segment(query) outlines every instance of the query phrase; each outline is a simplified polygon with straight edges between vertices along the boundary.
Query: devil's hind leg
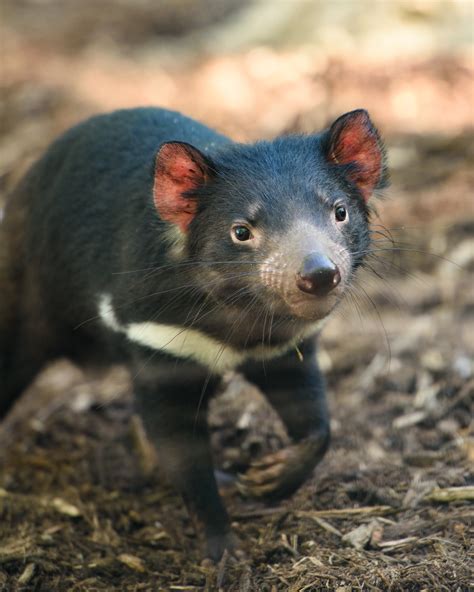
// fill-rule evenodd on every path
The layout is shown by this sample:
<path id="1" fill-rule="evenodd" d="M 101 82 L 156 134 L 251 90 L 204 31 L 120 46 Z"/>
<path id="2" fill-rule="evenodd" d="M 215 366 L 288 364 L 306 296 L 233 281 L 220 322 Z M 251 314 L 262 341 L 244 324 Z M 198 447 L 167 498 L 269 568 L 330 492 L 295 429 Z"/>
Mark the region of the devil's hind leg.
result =
<path id="1" fill-rule="evenodd" d="M 32 381 L 52 355 L 50 332 L 40 308 L 36 282 L 30 278 L 26 281 L 26 274 L 22 266 L 21 248 L 13 239 L 12 226 L 0 225 L 0 419 L 5 416 L 15 401 Z"/>
<path id="2" fill-rule="evenodd" d="M 11 258 L 11 247 L 5 223 L 0 223 L 0 417 L 4 415 L 12 404 L 14 397 L 9 386 L 10 380 L 11 357 L 12 355 L 11 349 L 16 333 L 16 327 L 18 316 L 18 306 L 17 302 L 18 294 L 17 288 L 18 288 L 17 274 L 13 268 L 13 264 Z"/>

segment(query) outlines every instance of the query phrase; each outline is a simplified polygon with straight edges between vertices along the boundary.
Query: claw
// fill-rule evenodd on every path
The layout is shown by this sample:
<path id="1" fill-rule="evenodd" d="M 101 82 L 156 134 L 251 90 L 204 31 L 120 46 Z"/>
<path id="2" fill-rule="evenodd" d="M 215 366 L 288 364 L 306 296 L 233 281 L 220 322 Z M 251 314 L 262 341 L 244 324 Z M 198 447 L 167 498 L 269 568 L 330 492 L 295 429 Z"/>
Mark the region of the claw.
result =
<path id="1" fill-rule="evenodd" d="M 248 471 L 244 474 L 239 474 L 237 485 L 238 489 L 243 495 L 257 497 L 264 497 L 278 490 L 281 484 L 284 480 L 290 454 L 288 448 L 274 453 L 270 454 L 252 463 Z"/>
<path id="2" fill-rule="evenodd" d="M 240 479 L 236 482 L 236 486 L 240 494 L 241 494 L 245 497 L 250 497 L 248 488 Z"/>
<path id="3" fill-rule="evenodd" d="M 253 462 L 245 474 L 239 474 L 237 482 L 237 488 L 242 495 L 260 498 L 270 496 L 283 496 L 288 495 L 296 489 L 308 477 L 317 461 L 317 456 L 314 452 L 315 447 L 313 441 L 303 441 L 297 445 L 291 446 L 265 456 Z"/>
<path id="4" fill-rule="evenodd" d="M 259 471 L 254 468 L 250 468 L 246 475 L 246 479 L 254 482 L 257 484 L 261 484 L 273 481 L 282 475 L 285 469 L 285 465 L 282 463 L 278 463 L 263 470 Z"/>
<path id="5" fill-rule="evenodd" d="M 241 482 L 237 482 L 237 487 L 240 493 L 245 497 L 249 497 L 260 498 L 265 497 L 269 495 L 274 492 L 275 488 L 275 483 L 260 485 L 253 485 L 248 486 Z"/>
<path id="6" fill-rule="evenodd" d="M 289 456 L 287 448 L 277 452 L 269 454 L 263 457 L 252 462 L 250 466 L 257 469 L 264 468 L 271 466 L 279 462 L 285 462 Z"/>

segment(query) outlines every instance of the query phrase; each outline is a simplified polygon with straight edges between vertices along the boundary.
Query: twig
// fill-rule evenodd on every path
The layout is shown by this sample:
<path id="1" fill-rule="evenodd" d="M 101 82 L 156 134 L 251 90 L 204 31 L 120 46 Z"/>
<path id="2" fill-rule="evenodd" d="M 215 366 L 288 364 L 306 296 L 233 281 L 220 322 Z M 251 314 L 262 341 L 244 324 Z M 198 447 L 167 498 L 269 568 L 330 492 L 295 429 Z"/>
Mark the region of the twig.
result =
<path id="1" fill-rule="evenodd" d="M 474 486 L 462 486 L 458 487 L 436 488 L 427 493 L 424 499 L 429 501 L 449 503 L 454 501 L 469 500 L 474 500 Z"/>
<path id="2" fill-rule="evenodd" d="M 223 584 L 226 571 L 227 564 L 229 556 L 229 552 L 226 548 L 224 552 L 220 561 L 219 561 L 216 580 L 217 588 L 220 590 Z"/>
<path id="3" fill-rule="evenodd" d="M 314 519 L 315 518 L 341 518 L 360 515 L 365 516 L 369 516 L 396 512 L 397 510 L 391 506 L 383 505 L 373 506 L 354 508 L 332 509 L 316 511 L 298 511 L 294 513 L 297 517 Z"/>
<path id="4" fill-rule="evenodd" d="M 383 541 L 378 543 L 377 547 L 387 550 L 398 549 L 396 548 L 404 547 L 412 543 L 417 542 L 421 539 L 415 536 L 410 536 L 412 537 L 407 537 L 402 539 Z"/>
<path id="5" fill-rule="evenodd" d="M 323 529 L 330 533 L 334 534 L 339 537 L 342 537 L 342 533 L 328 522 L 322 518 L 315 516 L 309 516 L 309 518 L 317 524 Z"/>

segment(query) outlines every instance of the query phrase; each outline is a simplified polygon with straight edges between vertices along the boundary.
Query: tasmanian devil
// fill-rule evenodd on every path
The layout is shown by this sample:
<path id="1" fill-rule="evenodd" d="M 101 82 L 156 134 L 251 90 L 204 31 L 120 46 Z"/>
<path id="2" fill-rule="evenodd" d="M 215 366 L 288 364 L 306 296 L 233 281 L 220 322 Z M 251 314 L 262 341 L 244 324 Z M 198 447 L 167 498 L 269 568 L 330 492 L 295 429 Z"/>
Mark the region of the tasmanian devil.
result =
<path id="1" fill-rule="evenodd" d="M 382 142 L 366 111 L 357 109 L 338 118 L 326 131 L 313 135 L 292 135 L 253 144 L 239 144 L 178 113 L 155 108 L 139 108 L 93 117 L 62 135 L 34 165 L 7 202 L 0 230 L 0 414 L 4 413 L 46 363 L 63 354 L 81 363 L 123 362 L 131 369 L 136 403 L 149 436 L 156 445 L 161 462 L 195 519 L 204 528 L 209 556 L 217 559 L 232 543 L 229 519 L 216 487 L 205 416 L 206 404 L 226 371 L 239 370 L 264 393 L 280 415 L 294 444 L 266 458 L 243 477 L 242 487 L 255 496 L 288 496 L 310 476 L 328 447 L 330 433 L 323 381 L 315 357 L 315 337 L 350 285 L 370 246 L 368 198 L 387 181 Z"/>

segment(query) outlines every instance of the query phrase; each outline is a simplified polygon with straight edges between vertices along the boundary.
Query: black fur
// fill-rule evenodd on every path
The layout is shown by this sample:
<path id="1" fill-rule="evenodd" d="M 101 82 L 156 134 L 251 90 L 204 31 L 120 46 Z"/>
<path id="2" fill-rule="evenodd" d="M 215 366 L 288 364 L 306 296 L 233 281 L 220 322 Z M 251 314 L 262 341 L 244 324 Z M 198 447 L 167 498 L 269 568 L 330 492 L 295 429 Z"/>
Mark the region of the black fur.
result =
<path id="1" fill-rule="evenodd" d="M 100 294 L 110 294 L 116 320 L 122 327 L 147 321 L 195 328 L 240 352 L 260 346 L 280 349 L 278 357 L 261 362 L 249 359 L 238 368 L 263 391 L 282 417 L 295 444 L 285 466 L 263 494 L 278 496 L 290 494 L 308 477 L 327 449 L 330 436 L 323 381 L 316 363 L 314 339 L 304 333 L 311 323 L 327 315 L 340 299 L 369 246 L 368 206 L 341 166 L 331 163 L 327 151 L 329 130 L 314 136 L 291 136 L 243 146 L 178 113 L 145 107 L 95 117 L 73 128 L 56 141 L 25 178 L 7 204 L 4 223 L 0 228 L 0 281 L 6 297 L 0 309 L 0 413 L 5 413 L 46 362 L 62 354 L 82 363 L 124 362 L 133 370 L 136 399 L 150 437 L 156 443 L 161 461 L 192 512 L 204 526 L 210 554 L 215 558 L 232 545 L 229 522 L 215 485 L 204 410 L 220 379 L 215 368 L 203 366 L 194 359 L 179 359 L 129 340 L 124 333 L 108 328 L 97 314 Z M 187 192 L 185 199 L 197 200 L 198 208 L 185 236 L 170 234 L 171 225 L 159 218 L 152 197 L 156 154 L 161 144 L 171 141 L 186 142 L 201 151 L 211 176 L 207 182 Z M 342 286 L 323 302 L 299 293 L 293 284 L 303 256 L 317 249 L 325 250 L 343 270 Z M 246 220 L 260 238 L 257 248 L 235 244 L 229 235 L 234 221 Z M 334 223 L 334 206 L 343 203 L 350 217 L 346 225 Z M 268 272 L 274 283 L 263 281 L 260 266 L 271 257 Z M 249 478 L 246 485 L 258 495 L 258 483 Z M 298 340 L 302 361 L 292 344 Z"/>

